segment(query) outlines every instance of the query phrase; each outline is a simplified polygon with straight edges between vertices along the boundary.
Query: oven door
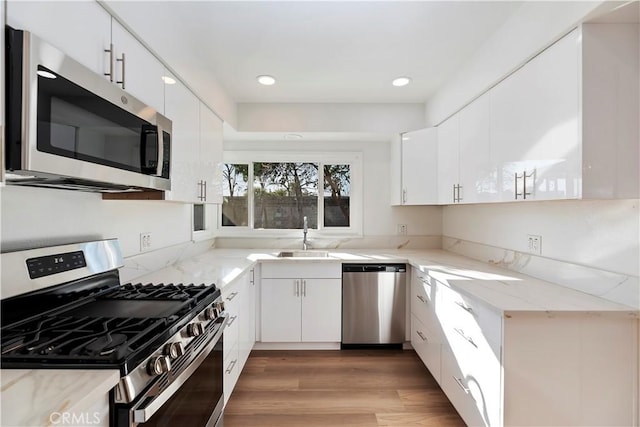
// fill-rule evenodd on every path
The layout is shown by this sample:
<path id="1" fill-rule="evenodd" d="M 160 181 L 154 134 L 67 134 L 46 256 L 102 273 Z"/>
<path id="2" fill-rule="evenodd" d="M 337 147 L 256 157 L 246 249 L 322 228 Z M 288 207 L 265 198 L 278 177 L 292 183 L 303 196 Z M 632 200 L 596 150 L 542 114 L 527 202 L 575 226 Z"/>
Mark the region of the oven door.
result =
<path id="1" fill-rule="evenodd" d="M 222 427 L 222 415 L 224 403 L 223 392 L 223 331 L 226 320 L 212 338 L 203 348 L 200 352 L 160 394 L 155 394 L 153 385 L 130 405 L 115 405 L 111 411 L 115 411 L 112 426 L 119 427 L 144 426 L 144 427 L 165 426 Z"/>

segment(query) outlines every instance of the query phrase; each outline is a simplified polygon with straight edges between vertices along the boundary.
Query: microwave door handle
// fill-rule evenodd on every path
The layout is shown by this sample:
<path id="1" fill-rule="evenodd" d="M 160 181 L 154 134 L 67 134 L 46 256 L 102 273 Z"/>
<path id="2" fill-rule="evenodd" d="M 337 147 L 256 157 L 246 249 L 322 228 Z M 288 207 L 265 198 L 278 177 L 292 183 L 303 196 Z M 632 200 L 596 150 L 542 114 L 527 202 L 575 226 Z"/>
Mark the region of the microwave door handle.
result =
<path id="1" fill-rule="evenodd" d="M 162 153 L 158 151 L 161 147 L 159 142 L 158 127 L 153 125 L 143 125 L 142 130 L 142 142 L 140 148 L 140 155 L 141 169 L 143 173 L 147 173 L 153 170 L 147 166 L 149 160 L 153 160 L 146 157 L 149 152 L 148 147 L 153 140 L 148 136 L 152 135 L 156 135 L 155 141 L 156 147 L 156 160 L 159 166 L 161 164 L 161 159 Z M 157 166 L 155 172 L 153 175 L 157 175 Z"/>
<path id="2" fill-rule="evenodd" d="M 157 163 L 156 176 L 162 176 L 163 171 L 164 155 L 164 133 L 162 127 L 159 125 L 155 126 L 157 134 L 157 139 L 156 137 L 157 145 Z"/>

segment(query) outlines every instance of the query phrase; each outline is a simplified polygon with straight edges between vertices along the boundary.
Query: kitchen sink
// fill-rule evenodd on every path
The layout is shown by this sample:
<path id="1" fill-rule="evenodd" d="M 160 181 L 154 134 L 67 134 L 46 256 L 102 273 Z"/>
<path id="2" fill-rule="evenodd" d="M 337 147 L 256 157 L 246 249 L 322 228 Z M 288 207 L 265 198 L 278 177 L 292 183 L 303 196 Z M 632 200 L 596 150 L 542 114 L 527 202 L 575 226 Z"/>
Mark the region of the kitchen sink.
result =
<path id="1" fill-rule="evenodd" d="M 318 257 L 322 258 L 329 257 L 329 251 L 295 250 L 293 251 L 282 251 L 278 253 L 277 257 L 282 258 L 309 258 L 313 257 L 318 258 Z"/>

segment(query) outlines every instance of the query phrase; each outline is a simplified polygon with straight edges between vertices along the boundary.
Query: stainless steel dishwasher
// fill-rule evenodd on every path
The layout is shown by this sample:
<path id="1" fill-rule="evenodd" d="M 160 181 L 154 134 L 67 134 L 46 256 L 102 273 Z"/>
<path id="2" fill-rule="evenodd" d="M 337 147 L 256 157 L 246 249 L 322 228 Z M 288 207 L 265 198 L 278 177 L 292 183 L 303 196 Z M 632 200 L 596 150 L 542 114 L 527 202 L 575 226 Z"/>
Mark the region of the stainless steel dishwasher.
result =
<path id="1" fill-rule="evenodd" d="M 406 273 L 406 264 L 343 264 L 342 281 L 342 348 L 366 346 L 389 346 L 400 347 L 405 340 Z"/>

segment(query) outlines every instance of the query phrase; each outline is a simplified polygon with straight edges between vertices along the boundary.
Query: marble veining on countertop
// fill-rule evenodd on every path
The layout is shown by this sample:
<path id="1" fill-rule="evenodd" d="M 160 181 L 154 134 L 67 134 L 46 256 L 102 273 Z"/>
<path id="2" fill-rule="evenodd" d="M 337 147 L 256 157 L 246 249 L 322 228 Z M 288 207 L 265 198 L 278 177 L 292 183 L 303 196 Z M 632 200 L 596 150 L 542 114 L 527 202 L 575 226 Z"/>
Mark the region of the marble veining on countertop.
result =
<path id="1" fill-rule="evenodd" d="M 259 262 L 292 262 L 309 263 L 324 262 L 385 263 L 402 262 L 428 272 L 436 280 L 453 287 L 464 293 L 483 301 L 497 310 L 502 312 L 515 311 L 559 312 L 568 311 L 626 312 L 637 316 L 638 310 L 631 306 L 617 303 L 493 265 L 440 249 L 369 249 L 329 250 L 328 257 L 279 258 L 279 249 L 235 249 L 213 248 L 201 254 L 139 278 L 139 282 L 149 282 L 214 283 L 222 289 Z"/>
<path id="2" fill-rule="evenodd" d="M 65 416 L 85 417 L 87 423 L 93 423 L 108 416 L 108 403 L 105 399 L 108 393 L 120 380 L 119 370 L 47 369 L 3 369 L 0 373 L 2 414 L 0 423 L 3 427 L 16 426 L 24 427 L 31 426 L 50 426 L 60 424 Z M 96 407 L 96 403 L 103 400 L 107 407 Z"/>

